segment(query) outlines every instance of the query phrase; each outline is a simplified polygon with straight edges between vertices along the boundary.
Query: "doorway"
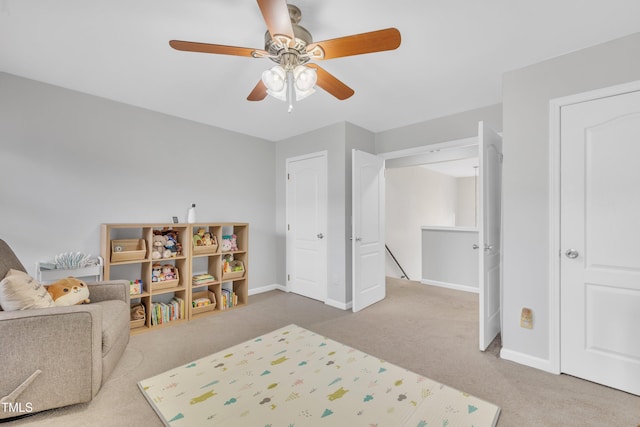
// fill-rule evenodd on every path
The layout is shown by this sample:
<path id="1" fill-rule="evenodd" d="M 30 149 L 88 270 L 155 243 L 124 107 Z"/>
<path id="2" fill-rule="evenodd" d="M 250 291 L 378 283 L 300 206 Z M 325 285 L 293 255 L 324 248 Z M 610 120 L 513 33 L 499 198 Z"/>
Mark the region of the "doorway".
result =
<path id="1" fill-rule="evenodd" d="M 479 318 L 479 348 L 484 352 L 501 330 L 501 182 L 502 152 L 502 137 L 479 121 L 478 128 L 478 136 L 426 147 L 383 154 L 388 166 L 394 160 L 406 163 L 409 156 L 414 156 L 413 161 L 419 160 L 420 155 L 437 157 L 442 161 L 447 156 L 460 156 L 460 152 L 465 150 L 479 156 L 478 227 L 478 243 L 472 248 L 477 250 L 478 268 Z"/>

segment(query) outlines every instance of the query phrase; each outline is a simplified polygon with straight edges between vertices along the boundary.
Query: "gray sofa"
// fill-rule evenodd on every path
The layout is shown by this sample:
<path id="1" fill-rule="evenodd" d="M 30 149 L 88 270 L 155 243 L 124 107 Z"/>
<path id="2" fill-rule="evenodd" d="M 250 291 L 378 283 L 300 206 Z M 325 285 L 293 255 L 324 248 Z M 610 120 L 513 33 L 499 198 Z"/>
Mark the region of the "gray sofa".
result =
<path id="1" fill-rule="evenodd" d="M 44 410 L 89 401 L 96 395 L 119 361 L 129 341 L 130 298 L 128 281 L 110 281 L 89 284 L 91 303 L 66 307 L 56 307 L 14 311 L 0 311 L 0 419 L 10 418 Z M 4 240 L 0 240 L 0 281 L 10 269 L 27 271 Z"/>

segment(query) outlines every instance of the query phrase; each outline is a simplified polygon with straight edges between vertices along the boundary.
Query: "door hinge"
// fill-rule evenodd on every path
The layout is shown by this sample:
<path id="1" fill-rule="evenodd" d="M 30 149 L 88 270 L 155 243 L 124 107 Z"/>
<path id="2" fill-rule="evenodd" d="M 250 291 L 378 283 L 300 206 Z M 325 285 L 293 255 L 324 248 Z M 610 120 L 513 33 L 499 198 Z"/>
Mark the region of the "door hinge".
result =
<path id="1" fill-rule="evenodd" d="M 287 277 L 287 281 L 288 281 L 292 280 L 290 278 L 290 276 L 288 273 Z"/>
<path id="2" fill-rule="evenodd" d="M 287 180 L 290 180 L 290 175 L 291 174 L 287 173 Z"/>
<path id="3" fill-rule="evenodd" d="M 287 224 L 287 230 L 290 231 L 290 224 Z"/>
<path id="4" fill-rule="evenodd" d="M 499 160 L 502 165 L 504 158 L 504 157 L 503 153 L 500 153 L 500 155 Z"/>

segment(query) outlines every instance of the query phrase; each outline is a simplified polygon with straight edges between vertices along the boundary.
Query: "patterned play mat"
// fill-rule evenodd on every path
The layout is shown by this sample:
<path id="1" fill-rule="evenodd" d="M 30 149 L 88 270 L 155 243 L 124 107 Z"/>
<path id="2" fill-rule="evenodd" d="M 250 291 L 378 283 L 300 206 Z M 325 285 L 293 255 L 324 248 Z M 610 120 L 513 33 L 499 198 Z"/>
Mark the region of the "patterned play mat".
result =
<path id="1" fill-rule="evenodd" d="M 342 426 L 474 427 L 495 426 L 500 410 L 497 406 L 456 390 L 294 325 L 285 327 L 193 362 L 139 382 L 139 387 L 162 421 L 169 426 L 228 426 L 275 427 Z"/>

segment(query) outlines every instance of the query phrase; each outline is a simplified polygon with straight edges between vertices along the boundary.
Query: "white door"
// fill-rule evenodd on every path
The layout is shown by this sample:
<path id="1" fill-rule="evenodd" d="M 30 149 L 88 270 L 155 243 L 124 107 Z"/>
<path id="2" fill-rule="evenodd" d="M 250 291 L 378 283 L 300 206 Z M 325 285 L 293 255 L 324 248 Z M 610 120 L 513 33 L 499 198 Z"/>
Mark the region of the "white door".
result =
<path id="1" fill-rule="evenodd" d="M 501 330 L 501 278 L 500 274 L 501 250 L 501 199 L 502 165 L 502 138 L 495 132 L 480 122 L 478 134 L 479 169 L 478 197 L 479 281 L 479 346 L 482 351 L 486 349 Z"/>
<path id="2" fill-rule="evenodd" d="M 326 152 L 322 152 L 287 160 L 286 204 L 287 228 L 286 232 L 287 272 L 287 287 L 289 291 L 325 302 L 327 295 L 327 158 Z"/>
<path id="3" fill-rule="evenodd" d="M 567 105 L 561 108 L 561 222 L 560 226 L 561 334 L 561 372 L 640 395 L 640 241 L 640 91 Z"/>
<path id="4" fill-rule="evenodd" d="M 354 312 L 358 311 L 385 298 L 386 294 L 385 275 L 385 239 L 384 235 L 385 219 L 385 201 L 384 160 L 378 156 L 353 149 L 352 154 L 352 259 L 352 308 Z"/>

